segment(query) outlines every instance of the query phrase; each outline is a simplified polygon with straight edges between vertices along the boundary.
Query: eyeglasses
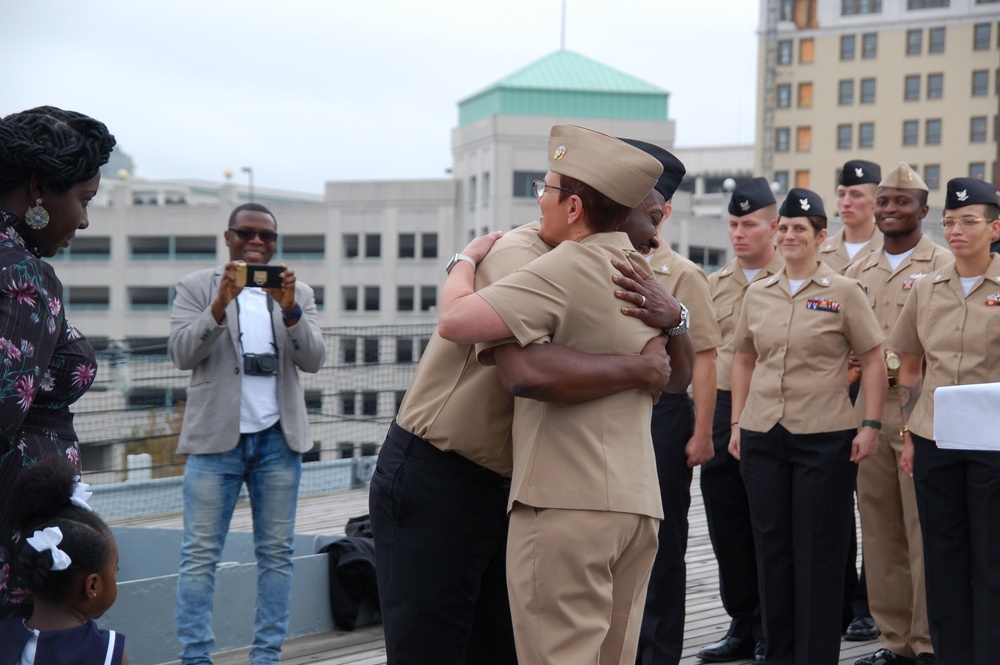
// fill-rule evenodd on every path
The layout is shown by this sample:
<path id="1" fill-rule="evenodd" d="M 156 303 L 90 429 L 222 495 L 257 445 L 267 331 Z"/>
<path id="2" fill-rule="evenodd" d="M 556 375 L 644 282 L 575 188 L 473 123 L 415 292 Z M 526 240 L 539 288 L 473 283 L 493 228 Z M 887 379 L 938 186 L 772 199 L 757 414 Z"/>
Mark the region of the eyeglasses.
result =
<path id="1" fill-rule="evenodd" d="M 967 217 L 956 218 L 946 217 L 941 220 L 941 227 L 945 229 L 950 229 L 957 225 L 960 225 L 964 228 L 971 228 L 982 222 L 990 221 L 984 218 Z"/>
<path id="2" fill-rule="evenodd" d="M 262 242 L 267 243 L 275 242 L 278 236 L 278 233 L 273 231 L 256 231 L 251 229 L 230 227 L 228 230 L 236 235 L 242 241 L 251 241 L 255 236 L 259 237 Z"/>
<path id="3" fill-rule="evenodd" d="M 572 195 L 575 193 L 572 190 L 547 184 L 542 180 L 533 180 L 533 190 L 536 198 L 541 198 L 547 188 L 556 190 L 566 192 Z"/>

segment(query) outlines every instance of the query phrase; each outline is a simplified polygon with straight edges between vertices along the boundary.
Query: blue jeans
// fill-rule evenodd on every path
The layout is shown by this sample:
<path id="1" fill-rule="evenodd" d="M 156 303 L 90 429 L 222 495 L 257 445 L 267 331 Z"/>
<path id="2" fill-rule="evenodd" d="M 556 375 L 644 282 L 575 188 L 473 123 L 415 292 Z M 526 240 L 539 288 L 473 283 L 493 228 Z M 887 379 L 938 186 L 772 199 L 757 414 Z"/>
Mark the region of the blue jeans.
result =
<path id="1" fill-rule="evenodd" d="M 182 645 L 181 660 L 184 665 L 210 664 L 215 641 L 211 627 L 215 574 L 241 486 L 246 483 L 250 494 L 255 552 L 257 563 L 257 588 L 254 621 L 254 638 L 249 657 L 250 664 L 278 663 L 289 620 L 292 583 L 293 536 L 301 468 L 301 455 L 289 449 L 279 423 L 264 431 L 242 435 L 236 449 L 222 453 L 189 455 L 186 462 L 184 480 L 184 525 L 177 592 L 176 619 L 178 637 Z"/>

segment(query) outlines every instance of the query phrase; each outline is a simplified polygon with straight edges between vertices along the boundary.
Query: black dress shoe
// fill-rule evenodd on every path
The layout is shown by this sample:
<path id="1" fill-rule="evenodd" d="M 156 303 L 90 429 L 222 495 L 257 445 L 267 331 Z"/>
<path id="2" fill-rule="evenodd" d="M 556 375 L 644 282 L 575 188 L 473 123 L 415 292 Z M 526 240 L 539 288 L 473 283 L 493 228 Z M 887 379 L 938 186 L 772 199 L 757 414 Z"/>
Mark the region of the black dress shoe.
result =
<path id="1" fill-rule="evenodd" d="M 937 665 L 936 655 L 932 653 L 925 652 L 917 655 L 917 657 L 915 660 L 916 665 Z"/>
<path id="2" fill-rule="evenodd" d="M 868 641 L 876 639 L 880 635 L 880 631 L 875 622 L 871 617 L 856 617 L 850 624 L 846 630 L 843 638 L 848 641 Z"/>
<path id="3" fill-rule="evenodd" d="M 733 661 L 751 657 L 754 653 L 754 642 L 750 639 L 740 639 L 728 635 L 720 641 L 702 649 L 697 653 L 697 657 L 703 661 L 713 663 Z"/>
<path id="4" fill-rule="evenodd" d="M 766 663 L 766 648 L 763 639 L 759 639 L 756 643 L 754 647 L 754 664 L 761 664 Z"/>
<path id="5" fill-rule="evenodd" d="M 871 656 L 860 658 L 855 661 L 854 665 L 913 665 L 917 662 L 907 657 L 902 656 L 884 648 L 880 648 Z"/>

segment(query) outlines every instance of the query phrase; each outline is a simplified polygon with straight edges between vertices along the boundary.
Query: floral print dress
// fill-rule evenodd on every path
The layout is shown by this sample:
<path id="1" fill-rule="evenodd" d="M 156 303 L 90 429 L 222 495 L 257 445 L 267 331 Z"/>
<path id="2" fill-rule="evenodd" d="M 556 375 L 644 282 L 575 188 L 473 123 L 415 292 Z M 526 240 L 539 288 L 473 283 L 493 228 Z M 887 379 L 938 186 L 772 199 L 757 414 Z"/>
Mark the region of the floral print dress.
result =
<path id="1" fill-rule="evenodd" d="M 62 286 L 51 266 L 43 261 L 22 220 L 0 209 L 0 618 L 25 611 L 28 593 L 11 572 L 11 558 L 21 537 L 11 522 L 11 489 L 21 470 L 48 456 L 63 456 L 80 466 L 79 444 L 73 427 L 69 406 L 80 398 L 93 383 L 97 368 L 95 350 L 66 318 L 62 306 Z"/>

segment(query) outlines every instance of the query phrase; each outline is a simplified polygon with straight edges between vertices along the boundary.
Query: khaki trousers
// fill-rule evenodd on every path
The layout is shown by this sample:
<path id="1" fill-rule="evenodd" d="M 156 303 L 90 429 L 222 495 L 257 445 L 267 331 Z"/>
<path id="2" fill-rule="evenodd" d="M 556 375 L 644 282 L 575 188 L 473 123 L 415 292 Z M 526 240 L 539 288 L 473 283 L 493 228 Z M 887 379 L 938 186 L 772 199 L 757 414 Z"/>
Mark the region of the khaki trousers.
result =
<path id="1" fill-rule="evenodd" d="M 889 389 L 876 455 L 859 463 L 857 485 L 870 611 L 882 633 L 881 640 L 883 647 L 908 658 L 933 651 L 929 630 L 925 588 L 923 546 L 913 480 L 897 467 L 904 445 L 899 433 L 901 422 L 895 389 Z"/>
<path id="2" fill-rule="evenodd" d="M 510 516 L 507 557 L 508 585 L 519 665 L 634 665 L 641 621 L 649 577 L 657 547 L 657 520 L 651 517 L 619 512 L 536 508 L 515 503 Z"/>

